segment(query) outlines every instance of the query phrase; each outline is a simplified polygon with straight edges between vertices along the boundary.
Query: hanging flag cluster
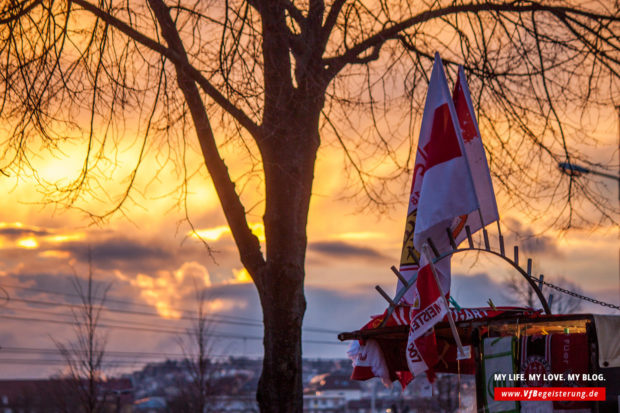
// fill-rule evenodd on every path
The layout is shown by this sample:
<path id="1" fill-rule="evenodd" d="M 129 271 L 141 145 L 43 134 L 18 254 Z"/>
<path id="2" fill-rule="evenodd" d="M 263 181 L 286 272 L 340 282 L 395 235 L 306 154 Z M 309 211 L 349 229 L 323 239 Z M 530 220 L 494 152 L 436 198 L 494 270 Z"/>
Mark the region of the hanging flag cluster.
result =
<path id="1" fill-rule="evenodd" d="M 449 297 L 450 285 L 450 259 L 444 259 L 435 265 L 437 280 L 434 276 L 431 263 L 426 255 L 420 253 L 424 244 L 432 240 L 433 247 L 439 254 L 452 250 L 447 230 L 448 228 L 457 244 L 467 238 L 464 229 L 466 224 L 474 232 L 499 219 L 493 188 L 485 153 L 463 68 L 460 68 L 453 96 L 450 92 L 440 56 L 436 54 L 427 94 L 418 143 L 400 263 L 400 272 L 410 284 L 415 279 L 415 285 L 408 289 L 401 300 L 401 308 L 393 313 L 400 324 L 409 323 L 409 333 L 406 351 L 406 357 L 409 373 L 399 377 L 403 382 L 409 381 L 411 377 L 428 371 L 438 359 L 437 346 L 433 326 L 445 318 L 449 310 L 441 291 Z M 372 342 L 354 344 L 349 354 L 358 369 L 370 369 L 377 376 L 387 380 L 383 357 Z M 397 292 L 406 287 L 399 281 Z M 405 307 L 409 313 L 399 315 Z"/>
<path id="2" fill-rule="evenodd" d="M 445 259 L 436 265 L 439 286 L 434 278 L 428 256 L 418 253 L 430 238 L 439 253 L 451 250 L 450 241 L 445 228 L 450 230 L 458 243 L 465 238 L 463 227 L 468 224 L 474 232 L 499 218 L 486 158 L 463 70 L 460 68 L 453 98 L 450 94 L 441 59 L 436 55 L 428 89 L 418 145 L 403 249 L 401 263 L 401 273 L 410 274 L 417 270 L 416 284 L 404 297 L 405 302 L 412 305 L 406 356 L 410 372 L 417 375 L 427 370 L 437 358 L 436 342 L 432 327 L 442 319 L 448 310 L 440 291 L 450 294 L 450 260 Z"/>

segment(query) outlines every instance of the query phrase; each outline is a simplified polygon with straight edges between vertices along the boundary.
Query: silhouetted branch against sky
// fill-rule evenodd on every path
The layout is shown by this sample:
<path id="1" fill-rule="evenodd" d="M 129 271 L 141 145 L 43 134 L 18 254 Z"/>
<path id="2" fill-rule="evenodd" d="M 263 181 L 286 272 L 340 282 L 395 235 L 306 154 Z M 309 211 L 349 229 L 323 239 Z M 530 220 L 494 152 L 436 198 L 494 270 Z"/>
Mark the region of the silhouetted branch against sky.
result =
<path id="1" fill-rule="evenodd" d="M 452 81 L 459 63 L 465 67 L 500 199 L 513 207 L 562 228 L 580 225 L 608 225 L 618 221 L 618 204 L 607 187 L 593 184 L 588 177 L 563 176 L 557 168 L 558 161 L 573 161 L 612 170 L 610 154 L 596 152 L 613 140 L 602 136 L 618 118 L 612 114 L 620 96 L 620 13 L 617 2 L 528 1 L 414 2 L 403 0 L 369 1 L 279 0 L 172 2 L 163 1 L 10 0 L 0 8 L 0 168 L 2 176 L 26 174 L 38 180 L 46 202 L 83 209 L 96 221 L 125 212 L 173 169 L 178 175 L 179 200 L 183 205 L 192 173 L 205 165 L 242 262 L 256 285 L 263 311 L 265 359 L 257 396 L 262 411 L 302 412 L 301 357 L 301 326 L 306 307 L 304 289 L 308 218 L 318 157 L 339 156 L 349 182 L 334 192 L 381 211 L 402 200 L 409 187 L 416 137 L 434 53 L 440 52 Z M 264 249 L 248 222 L 247 205 L 263 207 Z M 40 160 L 54 157 L 67 160 L 61 174 L 43 170 Z M 258 195 L 243 190 L 257 176 L 262 180 Z M 188 153 L 201 160 L 191 164 Z"/>
<path id="2" fill-rule="evenodd" d="M 597 190 L 574 178 L 564 178 L 552 169 L 560 160 L 590 161 L 575 141 L 587 139 L 589 111 L 612 106 L 619 76 L 618 9 L 614 2 L 594 4 L 589 9 L 569 4 L 521 1 L 506 3 L 482 2 L 414 5 L 403 2 L 281 2 L 283 16 L 274 26 L 291 58 L 272 66 L 264 66 L 261 2 L 227 2 L 227 6 L 206 2 L 196 5 L 137 2 L 123 3 L 76 0 L 70 2 L 10 1 L 0 15 L 2 27 L 3 118 L 11 120 L 2 171 L 29 165 L 38 150 L 31 140 L 53 147 L 60 141 L 86 134 L 88 141 L 82 167 L 69 184 L 49 188 L 53 199 L 73 205 L 82 193 L 97 193 L 97 170 L 104 167 L 108 149 L 137 118 L 142 134 L 135 134 L 145 152 L 178 143 L 179 123 L 188 109 L 171 78 L 174 66 L 198 86 L 217 136 L 250 136 L 255 140 L 266 139 L 263 120 L 267 79 L 264 70 L 272 70 L 294 93 L 305 93 L 314 88 L 325 93 L 323 141 L 345 144 L 344 160 L 353 167 L 351 194 L 376 206 L 396 200 L 387 187 L 395 176 L 405 183 L 412 161 L 410 139 L 418 123 L 426 85 L 424 81 L 435 51 L 440 51 L 452 75 L 456 64 L 464 64 L 469 77 L 491 159 L 491 168 L 502 188 L 515 202 L 528 203 L 532 197 L 545 199 L 540 209 L 562 202 L 568 209 L 558 222 L 561 226 L 590 220 L 611 221 L 618 210 Z M 129 196 L 143 157 L 139 157 L 122 192 L 111 196 L 115 208 L 92 212 L 96 217 L 118 210 Z M 159 4 L 166 9 L 178 35 L 178 44 L 168 42 L 155 10 Z M 598 215 L 583 216 L 585 207 L 596 207 Z M 346 154 L 346 148 L 356 149 L 353 157 Z M 345 139 L 330 131 L 334 125 Z M 255 145 L 244 148 L 255 153 Z"/>

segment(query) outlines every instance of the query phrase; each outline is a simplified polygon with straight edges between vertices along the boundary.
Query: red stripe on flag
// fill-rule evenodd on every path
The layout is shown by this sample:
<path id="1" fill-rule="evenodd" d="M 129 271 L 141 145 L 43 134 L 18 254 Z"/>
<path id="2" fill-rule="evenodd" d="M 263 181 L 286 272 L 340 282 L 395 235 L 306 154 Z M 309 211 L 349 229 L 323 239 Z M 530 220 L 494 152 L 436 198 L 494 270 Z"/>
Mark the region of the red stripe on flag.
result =
<path id="1" fill-rule="evenodd" d="M 426 171 L 438 164 L 449 161 L 462 155 L 461 151 L 450 112 L 448 104 L 443 104 L 436 108 L 434 113 L 430 139 L 427 144 L 423 148 L 422 154 L 426 159 L 424 167 Z"/>
<path id="2" fill-rule="evenodd" d="M 478 134 L 468 106 L 467 100 L 462 86 L 460 81 L 458 81 L 455 87 L 454 95 L 453 99 L 456 111 L 458 115 L 459 125 L 461 129 L 464 142 L 469 142 L 478 137 Z"/>

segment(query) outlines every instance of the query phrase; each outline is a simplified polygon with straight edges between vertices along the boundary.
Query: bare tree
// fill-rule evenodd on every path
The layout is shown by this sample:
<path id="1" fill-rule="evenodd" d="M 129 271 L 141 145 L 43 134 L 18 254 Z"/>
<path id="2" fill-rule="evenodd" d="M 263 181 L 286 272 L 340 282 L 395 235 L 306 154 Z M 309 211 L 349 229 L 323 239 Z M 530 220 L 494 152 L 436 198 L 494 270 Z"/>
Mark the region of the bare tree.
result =
<path id="1" fill-rule="evenodd" d="M 569 0 L 465 1 L 248 0 L 211 1 L 9 0 L 0 9 L 0 37 L 1 115 L 4 140 L 0 169 L 5 176 L 34 168 L 42 150 L 61 151 L 64 142 L 84 142 L 82 168 L 68 180 L 41 183 L 48 189 L 49 200 L 80 208 L 83 194 L 100 196 L 101 210 L 88 211 L 94 219 L 103 219 L 134 200 L 136 175 L 150 175 L 155 179 L 162 168 L 144 170 L 143 161 L 150 152 L 159 151 L 181 166 L 181 203 L 187 195 L 187 180 L 195 171 L 186 167 L 186 152 L 197 141 L 243 263 L 255 283 L 263 309 L 264 331 L 264 363 L 257 396 L 262 411 L 302 412 L 301 327 L 306 305 L 304 294 L 306 230 L 317 153 L 322 141 L 341 148 L 345 169 L 356 183 L 348 196 L 362 195 L 368 204 L 383 208 L 394 201 L 391 181 L 400 177 L 404 194 L 412 162 L 413 132 L 417 126 L 434 51 L 440 51 L 453 78 L 458 63 L 466 66 L 490 156 L 491 169 L 500 187 L 522 209 L 554 216 L 559 226 L 617 221 L 617 204 L 606 196 L 606 189 L 591 185 L 582 177 L 559 175 L 557 161 L 589 161 L 576 144 L 597 144 L 587 133 L 593 113 L 617 105 L 620 56 L 618 3 L 610 0 L 581 5 Z M 105 167 L 128 136 L 135 136 L 140 150 L 120 192 L 114 194 L 105 183 Z M 244 187 L 256 177 L 262 178 L 266 254 L 248 224 Z M 228 144 L 245 151 L 246 173 L 231 173 L 219 150 Z"/>
<path id="2" fill-rule="evenodd" d="M 91 254 L 89 249 L 88 260 L 89 269 L 86 286 L 82 286 L 83 280 L 75 272 L 71 282 L 80 300 L 80 305 L 77 309 L 73 308 L 75 342 L 66 344 L 53 340 L 66 362 L 67 372 L 64 379 L 58 382 L 68 384 L 68 390 L 71 397 L 78 396 L 80 412 L 89 413 L 96 413 L 103 412 L 105 400 L 100 388 L 103 377 L 103 362 L 105 354 L 106 339 L 99 329 L 99 321 L 110 286 L 93 286 L 93 271 Z"/>
<path id="3" fill-rule="evenodd" d="M 556 314 L 566 314 L 575 313 L 581 310 L 583 302 L 580 298 L 547 288 L 546 293 L 547 297 L 553 295 L 550 305 L 552 312 Z M 576 284 L 563 277 L 551 278 L 551 282 L 558 286 L 577 294 L 583 295 L 583 290 Z"/>
<path id="4" fill-rule="evenodd" d="M 508 292 L 504 297 L 513 303 L 533 308 L 540 308 L 541 305 L 534 291 L 526 280 L 521 275 L 511 274 L 511 277 L 504 283 Z M 551 312 L 554 314 L 567 314 L 574 313 L 581 309 L 582 301 L 577 297 L 565 294 L 547 287 L 542 288 L 549 302 L 549 295 L 553 293 L 553 298 L 550 305 Z M 556 277 L 544 280 L 564 289 L 574 292 L 578 294 L 584 294 L 579 286 L 563 277 Z"/>
<path id="5" fill-rule="evenodd" d="M 209 396 L 212 396 L 211 387 L 213 376 L 212 354 L 215 341 L 211 335 L 213 324 L 209 318 L 206 307 L 207 301 L 206 290 L 199 287 L 194 278 L 194 290 L 197 309 L 192 321 L 192 325 L 188 329 L 185 337 L 180 338 L 180 345 L 185 358 L 186 365 L 191 377 L 189 388 L 181 388 L 181 394 L 183 411 L 204 413 L 209 412 Z"/>

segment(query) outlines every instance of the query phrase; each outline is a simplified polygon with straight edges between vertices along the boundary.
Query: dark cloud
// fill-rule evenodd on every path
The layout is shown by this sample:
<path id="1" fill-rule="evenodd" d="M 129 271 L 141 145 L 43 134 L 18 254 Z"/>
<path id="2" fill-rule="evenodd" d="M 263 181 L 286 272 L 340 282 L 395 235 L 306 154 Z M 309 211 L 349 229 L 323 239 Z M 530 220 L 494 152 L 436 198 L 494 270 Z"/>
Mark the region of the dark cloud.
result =
<path id="1" fill-rule="evenodd" d="M 489 298 L 493 300 L 494 304 L 499 306 L 514 305 L 514 302 L 509 302 L 506 298 L 506 288 L 504 283 L 495 280 L 485 273 L 480 273 L 472 275 L 467 275 L 453 274 L 451 285 L 451 294 L 461 307 L 488 307 L 487 301 Z"/>
<path id="2" fill-rule="evenodd" d="M 552 256 L 559 256 L 560 252 L 557 246 L 556 239 L 547 235 L 535 233 L 531 227 L 524 226 L 521 222 L 514 219 L 508 219 L 504 221 L 507 227 L 512 233 L 509 238 L 509 242 L 513 242 L 520 247 L 523 252 L 528 253 L 546 254 Z"/>
<path id="3" fill-rule="evenodd" d="M 29 289 L 24 289 L 16 290 L 17 294 L 22 297 L 26 297 L 38 294 L 37 290 L 55 292 L 62 294 L 73 292 L 73 289 L 71 279 L 74 276 L 68 272 L 46 273 L 31 273 L 21 272 L 23 273 L 8 275 L 18 280 L 20 285 Z"/>
<path id="4" fill-rule="evenodd" d="M 175 255 L 178 246 L 166 246 L 155 241 L 149 242 L 119 236 L 110 238 L 98 239 L 87 238 L 78 242 L 71 242 L 57 246 L 53 249 L 68 252 L 80 261 L 84 263 L 88 262 L 89 248 L 92 258 L 93 265 L 96 269 L 107 270 L 117 269 L 132 272 L 144 272 L 175 268 L 180 261 Z"/>
<path id="5" fill-rule="evenodd" d="M 0 235 L 10 239 L 17 239 L 28 236 L 44 236 L 51 235 L 51 232 L 37 228 L 19 227 L 4 227 L 0 229 Z"/>
<path id="6" fill-rule="evenodd" d="M 378 251 L 372 248 L 358 246 L 341 241 L 319 241 L 310 243 L 308 247 L 309 250 L 336 258 L 351 258 L 374 259 L 385 259 L 386 257 Z"/>
<path id="7" fill-rule="evenodd" d="M 117 261 L 159 259 L 169 259 L 171 255 L 169 251 L 159 246 L 153 245 L 146 245 L 140 241 L 120 237 L 105 240 L 91 244 L 90 249 L 92 253 L 92 257 L 100 264 L 104 264 Z M 65 248 L 73 253 L 82 260 L 87 260 L 88 256 L 88 247 L 83 244 L 73 244 Z"/>
<path id="8" fill-rule="evenodd" d="M 46 302 L 62 304 L 80 304 L 80 287 L 85 295 L 86 287 L 86 278 L 87 274 L 80 274 L 78 271 L 78 280 L 75 279 L 75 274 L 68 272 L 30 273 L 8 274 L 7 278 L 9 286 L 6 288 L 12 300 L 16 298 L 21 299 L 32 300 L 33 301 L 24 303 L 17 301 L 22 305 L 28 307 L 41 307 L 35 302 L 41 300 Z M 95 279 L 93 282 L 93 297 L 102 297 L 108 286 L 113 285 L 111 279 L 99 280 Z M 43 308 L 49 308 L 44 305 Z"/>
<path id="9" fill-rule="evenodd" d="M 16 336 L 15 334 L 8 331 L 0 331 L 0 352 L 3 345 L 4 346 L 10 346 L 14 345 L 17 341 Z"/>

